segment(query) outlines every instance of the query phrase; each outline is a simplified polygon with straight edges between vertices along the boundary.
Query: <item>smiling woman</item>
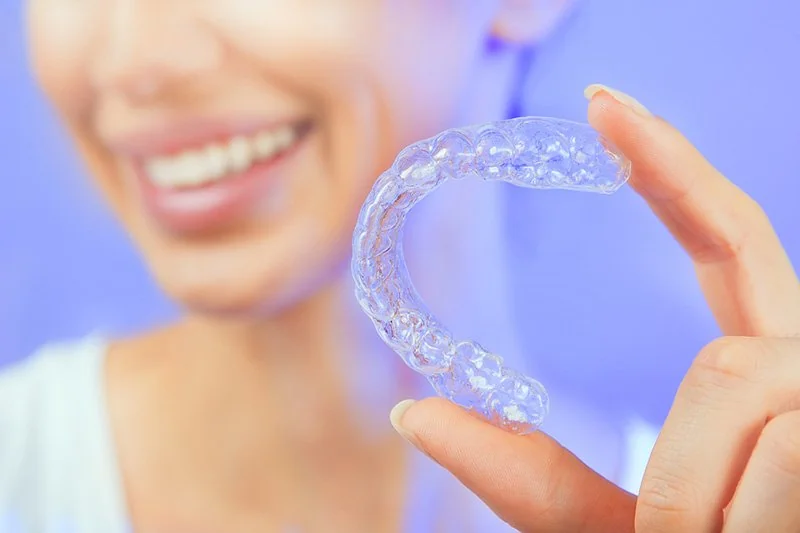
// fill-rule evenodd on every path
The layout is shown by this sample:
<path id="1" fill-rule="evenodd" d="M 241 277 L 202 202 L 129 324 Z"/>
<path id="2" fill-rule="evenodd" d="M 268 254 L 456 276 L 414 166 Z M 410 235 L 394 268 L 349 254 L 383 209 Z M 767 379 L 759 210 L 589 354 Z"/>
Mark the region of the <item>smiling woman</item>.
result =
<path id="1" fill-rule="evenodd" d="M 403 146 L 454 125 L 503 118 L 512 94 L 520 50 L 537 43 L 554 25 L 567 2 L 484 0 L 317 0 L 165 2 L 158 0 L 57 1 L 29 0 L 27 17 L 33 70 L 93 179 L 163 290 L 184 310 L 178 322 L 126 338 L 94 338 L 46 349 L 0 378 L 0 434 L 16 437 L 0 441 L 0 506 L 36 532 L 68 523 L 79 531 L 119 532 L 132 524 L 136 531 L 282 531 L 291 526 L 310 532 L 400 531 L 409 520 L 417 532 L 444 524 L 458 532 L 490 527 L 478 519 L 484 512 L 455 482 L 416 469 L 385 418 L 391 404 L 416 389 L 417 379 L 391 357 L 358 311 L 347 272 L 350 239 L 359 208 L 379 173 Z M 441 278 L 432 269 L 423 281 L 436 308 L 470 307 L 497 310 L 480 327 L 513 344 L 505 287 L 498 191 L 464 188 L 455 197 L 464 210 L 450 210 L 415 246 L 425 246 L 427 266 L 451 262 L 491 269 L 499 275 L 470 288 L 468 302 L 462 296 L 476 278 L 471 268 Z M 442 505 L 417 506 L 419 494 Z M 452 239 L 452 226 L 470 238 Z"/>

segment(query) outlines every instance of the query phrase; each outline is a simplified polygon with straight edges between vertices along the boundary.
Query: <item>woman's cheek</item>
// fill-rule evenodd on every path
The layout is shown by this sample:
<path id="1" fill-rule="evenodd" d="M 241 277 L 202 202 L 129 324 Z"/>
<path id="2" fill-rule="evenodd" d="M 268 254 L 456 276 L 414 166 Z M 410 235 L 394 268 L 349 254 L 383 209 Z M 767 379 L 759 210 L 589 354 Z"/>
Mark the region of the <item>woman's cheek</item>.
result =
<path id="1" fill-rule="evenodd" d="M 33 73 L 42 88 L 57 108 L 61 115 L 73 116 L 89 109 L 92 101 L 91 80 L 89 74 L 91 62 L 93 59 L 91 43 L 96 39 L 98 28 L 92 24 L 92 20 L 97 18 L 97 7 L 91 8 L 94 2 L 81 2 L 41 0 L 30 0 L 26 14 L 27 20 L 29 51 Z"/>
<path id="2" fill-rule="evenodd" d="M 376 8 L 370 4 L 376 3 L 351 0 L 310 1 L 280 0 L 254 3 L 250 0 L 214 1 L 206 3 L 202 13 L 203 21 L 220 39 L 228 44 L 232 55 L 256 65 L 271 82 L 282 84 L 294 92 L 327 94 L 338 85 L 345 84 L 352 75 L 364 70 L 363 60 L 369 47 L 368 35 Z M 360 7 L 342 6 L 349 3 L 358 3 Z"/>

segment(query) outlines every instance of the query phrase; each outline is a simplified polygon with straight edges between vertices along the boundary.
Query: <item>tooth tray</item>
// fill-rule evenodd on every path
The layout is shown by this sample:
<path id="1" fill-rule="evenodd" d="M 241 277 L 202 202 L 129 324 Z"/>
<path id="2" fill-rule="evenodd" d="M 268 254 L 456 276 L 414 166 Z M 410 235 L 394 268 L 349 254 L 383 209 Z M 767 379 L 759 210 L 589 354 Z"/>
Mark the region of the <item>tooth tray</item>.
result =
<path id="1" fill-rule="evenodd" d="M 553 118 L 526 117 L 450 130 L 407 147 L 399 154 L 391 168 L 379 177 L 362 207 L 353 238 L 352 273 L 360 306 L 371 319 L 379 335 L 412 369 L 426 377 L 439 395 L 456 403 L 508 431 L 523 434 L 537 430 L 549 410 L 549 400 L 545 388 L 537 381 L 505 366 L 502 358 L 473 341 L 456 339 L 427 308 L 411 282 L 403 257 L 402 236 L 406 216 L 414 205 L 445 181 L 478 178 L 489 181 L 500 180 L 525 188 L 570 190 L 610 194 L 619 189 L 629 178 L 631 166 L 613 146 L 588 125 Z"/>

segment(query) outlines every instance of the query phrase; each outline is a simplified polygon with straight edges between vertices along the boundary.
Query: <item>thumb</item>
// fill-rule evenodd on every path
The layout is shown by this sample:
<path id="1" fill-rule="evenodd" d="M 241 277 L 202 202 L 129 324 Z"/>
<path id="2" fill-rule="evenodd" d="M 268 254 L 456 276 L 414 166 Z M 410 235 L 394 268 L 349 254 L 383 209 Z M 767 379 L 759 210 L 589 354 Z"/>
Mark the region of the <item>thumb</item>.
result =
<path id="1" fill-rule="evenodd" d="M 592 470 L 549 436 L 539 432 L 526 436 L 513 435 L 476 418 L 457 406 L 440 398 L 430 398 L 417 402 L 407 400 L 398 404 L 392 411 L 391 420 L 397 431 L 408 441 L 451 473 L 480 498 L 502 519 L 518 530 L 527 533 L 633 533 L 635 497 L 619 488 Z"/>

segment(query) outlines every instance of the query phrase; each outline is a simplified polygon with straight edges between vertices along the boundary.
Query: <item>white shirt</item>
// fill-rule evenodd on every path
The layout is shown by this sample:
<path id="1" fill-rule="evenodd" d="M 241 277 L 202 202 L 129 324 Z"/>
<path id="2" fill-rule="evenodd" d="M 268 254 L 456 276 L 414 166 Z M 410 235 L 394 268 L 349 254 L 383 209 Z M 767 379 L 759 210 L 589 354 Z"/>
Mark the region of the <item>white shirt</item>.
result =
<path id="1" fill-rule="evenodd" d="M 108 418 L 104 374 L 106 344 L 100 337 L 90 337 L 79 342 L 49 346 L 0 375 L 0 533 L 131 533 L 120 475 Z M 643 422 L 635 421 L 630 424 L 626 436 L 626 467 L 621 480 L 622 487 L 635 493 L 658 430 Z M 411 493 L 412 500 L 436 501 L 436 487 L 447 480 L 438 469 L 422 475 L 424 482 L 415 484 Z M 511 531 L 479 511 L 468 520 L 472 525 L 482 524 L 478 531 Z M 412 532 L 428 532 L 422 525 L 411 520 L 407 525 Z M 423 508 L 421 515 L 430 515 Z"/>
<path id="2" fill-rule="evenodd" d="M 92 337 L 78 343 L 49 346 L 0 376 L 0 533 L 128 533 L 124 499 L 106 409 L 103 372 L 105 345 L 100 339 Z"/>

